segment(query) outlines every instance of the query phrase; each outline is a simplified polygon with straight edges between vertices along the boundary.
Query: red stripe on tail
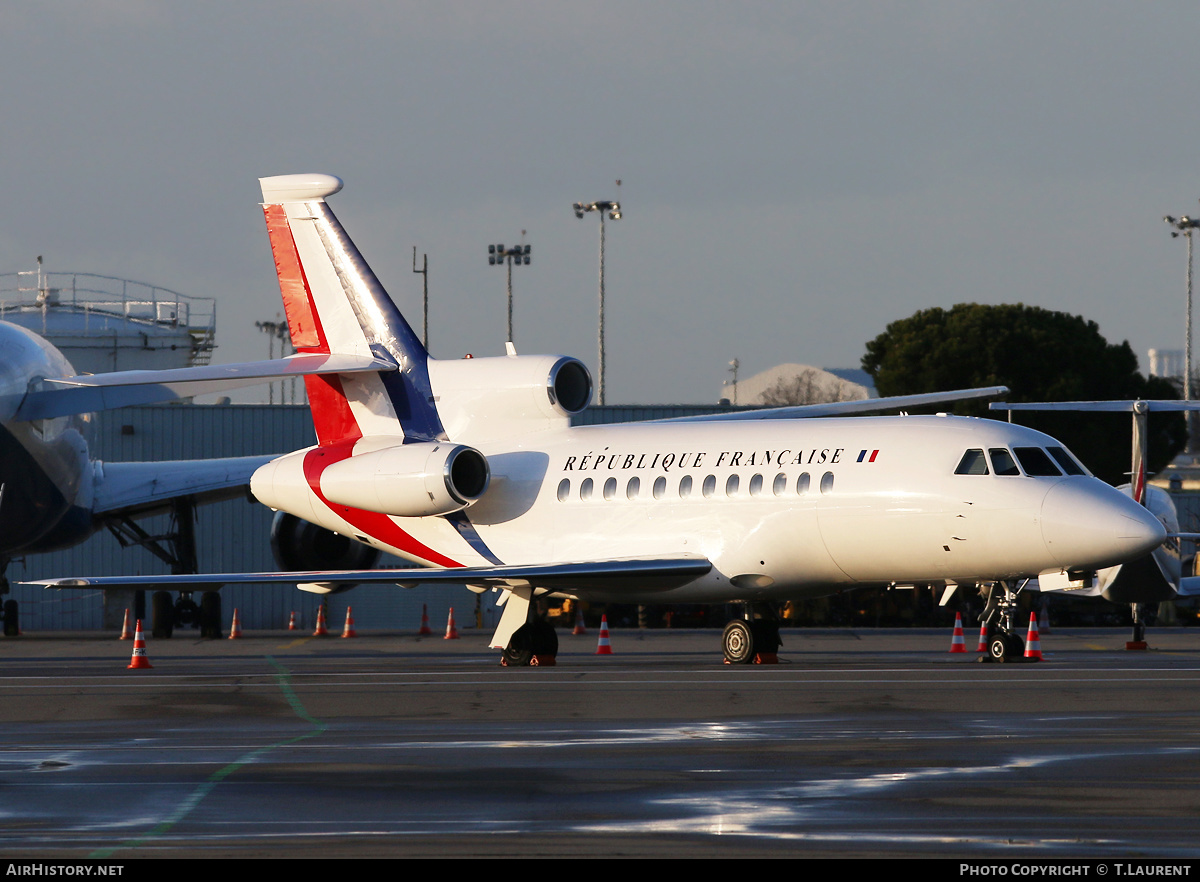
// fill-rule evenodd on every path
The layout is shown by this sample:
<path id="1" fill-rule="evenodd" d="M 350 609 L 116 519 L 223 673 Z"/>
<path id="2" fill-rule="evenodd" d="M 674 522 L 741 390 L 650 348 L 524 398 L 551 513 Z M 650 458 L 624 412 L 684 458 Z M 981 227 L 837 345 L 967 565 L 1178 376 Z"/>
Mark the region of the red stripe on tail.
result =
<path id="1" fill-rule="evenodd" d="M 280 286 L 282 298 L 293 345 L 297 351 L 330 352 L 313 307 L 307 283 L 285 211 L 282 205 L 264 205 L 264 213 Z"/>

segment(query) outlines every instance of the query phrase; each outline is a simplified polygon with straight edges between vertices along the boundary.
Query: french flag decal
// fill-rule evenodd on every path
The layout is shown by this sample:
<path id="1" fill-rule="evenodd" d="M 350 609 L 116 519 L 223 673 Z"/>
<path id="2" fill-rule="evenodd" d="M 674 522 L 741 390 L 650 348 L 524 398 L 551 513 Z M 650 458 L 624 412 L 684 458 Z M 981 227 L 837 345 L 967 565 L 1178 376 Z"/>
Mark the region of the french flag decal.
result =
<path id="1" fill-rule="evenodd" d="M 865 460 L 870 463 L 874 463 L 879 452 L 878 449 L 869 451 L 864 449 L 860 453 L 856 462 L 861 463 Z"/>

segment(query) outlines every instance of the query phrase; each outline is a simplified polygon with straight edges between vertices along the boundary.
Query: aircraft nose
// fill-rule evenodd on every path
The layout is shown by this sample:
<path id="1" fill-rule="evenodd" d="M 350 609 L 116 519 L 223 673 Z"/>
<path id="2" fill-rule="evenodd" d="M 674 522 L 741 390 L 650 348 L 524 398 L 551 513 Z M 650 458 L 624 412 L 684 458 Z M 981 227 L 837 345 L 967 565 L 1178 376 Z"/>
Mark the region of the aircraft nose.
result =
<path id="1" fill-rule="evenodd" d="M 1144 555 L 1160 545 L 1166 538 L 1165 528 L 1147 509 L 1108 485 L 1091 478 L 1072 478 L 1060 482 L 1050 489 L 1042 503 L 1042 529 L 1044 541 L 1052 557 L 1063 567 L 1073 569 L 1092 569 L 1119 564 Z"/>

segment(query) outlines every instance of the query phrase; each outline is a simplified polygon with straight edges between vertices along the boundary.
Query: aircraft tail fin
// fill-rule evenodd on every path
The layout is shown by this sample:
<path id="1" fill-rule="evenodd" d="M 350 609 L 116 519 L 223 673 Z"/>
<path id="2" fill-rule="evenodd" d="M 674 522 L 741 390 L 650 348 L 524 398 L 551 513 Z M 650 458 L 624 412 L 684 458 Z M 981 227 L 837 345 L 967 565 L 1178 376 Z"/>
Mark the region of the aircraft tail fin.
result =
<path id="1" fill-rule="evenodd" d="M 369 356 L 396 364 L 397 370 L 378 373 L 305 377 L 319 444 L 323 446 L 351 441 L 368 434 L 402 434 L 410 440 L 434 440 L 445 435 L 432 395 L 426 350 L 324 200 L 341 189 L 342 180 L 322 173 L 260 178 L 264 212 L 292 344 L 298 352 Z"/>

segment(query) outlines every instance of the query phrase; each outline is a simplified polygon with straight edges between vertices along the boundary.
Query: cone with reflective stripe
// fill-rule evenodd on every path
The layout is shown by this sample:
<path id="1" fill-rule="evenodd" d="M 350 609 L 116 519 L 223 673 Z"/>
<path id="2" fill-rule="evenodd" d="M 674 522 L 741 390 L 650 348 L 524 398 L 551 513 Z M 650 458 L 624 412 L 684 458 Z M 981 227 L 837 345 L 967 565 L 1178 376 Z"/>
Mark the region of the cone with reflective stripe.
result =
<path id="1" fill-rule="evenodd" d="M 576 607 L 577 612 L 575 624 L 572 633 L 574 635 L 582 635 L 586 634 L 586 630 L 581 606 Z"/>
<path id="2" fill-rule="evenodd" d="M 323 602 L 318 608 L 317 621 L 313 636 L 327 636 L 328 633 L 326 628 L 325 615 L 325 607 Z"/>
<path id="3" fill-rule="evenodd" d="M 984 653 L 988 652 L 988 640 L 987 625 L 984 621 L 980 627 L 979 640 L 976 651 L 978 653 Z"/>
<path id="4" fill-rule="evenodd" d="M 352 609 L 348 604 L 343 632 L 341 636 L 343 638 L 351 638 L 356 636 L 352 614 Z"/>
<path id="5" fill-rule="evenodd" d="M 146 655 L 145 642 L 142 630 L 141 620 L 137 619 L 131 662 L 126 669 L 151 669 L 152 665 L 150 664 Z"/>
<path id="6" fill-rule="evenodd" d="M 606 617 L 606 615 L 602 615 L 602 618 L 597 649 L 595 654 L 600 655 L 611 655 L 612 651 L 610 641 L 610 637 Z"/>
<path id="7" fill-rule="evenodd" d="M 459 639 L 454 619 L 453 607 L 450 607 L 448 616 L 447 629 L 444 638 L 446 640 L 455 639 Z"/>
<path id="8" fill-rule="evenodd" d="M 127 607 L 124 611 L 124 617 L 120 640 L 133 640 L 133 635 L 130 628 L 130 612 Z"/>
<path id="9" fill-rule="evenodd" d="M 1041 612 L 1039 619 L 1039 633 L 1050 633 L 1050 622 L 1048 612 L 1048 599 L 1043 601 Z"/>
<path id="10" fill-rule="evenodd" d="M 418 634 L 420 636 L 428 636 L 433 634 L 429 622 L 426 605 L 423 604 L 421 624 Z"/>
<path id="11" fill-rule="evenodd" d="M 228 639 L 238 639 L 242 637 L 242 632 L 240 624 L 239 613 L 238 609 L 234 608 L 230 631 Z"/>
<path id="12" fill-rule="evenodd" d="M 965 638 L 963 630 L 961 612 L 956 612 L 956 616 L 951 648 L 948 650 L 952 653 L 966 653 Z"/>
<path id="13" fill-rule="evenodd" d="M 293 631 L 297 630 L 296 620 L 296 616 L 295 611 L 291 611 L 289 617 L 289 622 L 286 630 Z"/>
<path id="14" fill-rule="evenodd" d="M 1040 646 L 1037 617 L 1036 613 L 1031 611 L 1030 616 L 1030 620 L 1026 640 L 1024 656 L 1026 659 L 1039 660 L 1043 660 Z"/>

